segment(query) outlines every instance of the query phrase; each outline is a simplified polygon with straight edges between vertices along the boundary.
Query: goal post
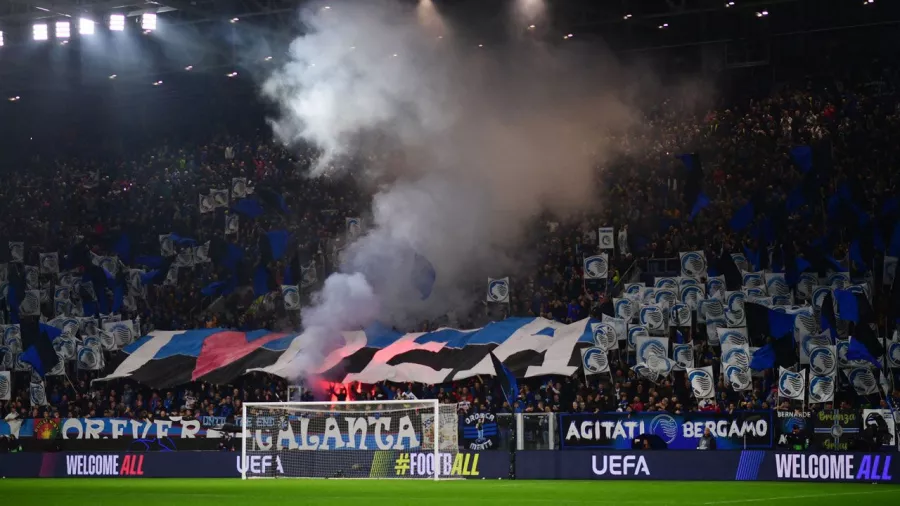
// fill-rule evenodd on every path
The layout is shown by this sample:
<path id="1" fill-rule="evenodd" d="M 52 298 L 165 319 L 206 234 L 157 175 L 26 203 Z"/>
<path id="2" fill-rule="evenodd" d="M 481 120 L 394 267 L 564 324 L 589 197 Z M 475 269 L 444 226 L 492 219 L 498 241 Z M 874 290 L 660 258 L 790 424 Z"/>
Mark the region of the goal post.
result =
<path id="1" fill-rule="evenodd" d="M 244 403 L 241 415 L 241 478 L 425 478 L 437 480 L 451 476 L 459 447 L 456 405 L 441 404 L 436 400 L 397 400 L 391 401 L 300 402 Z"/>

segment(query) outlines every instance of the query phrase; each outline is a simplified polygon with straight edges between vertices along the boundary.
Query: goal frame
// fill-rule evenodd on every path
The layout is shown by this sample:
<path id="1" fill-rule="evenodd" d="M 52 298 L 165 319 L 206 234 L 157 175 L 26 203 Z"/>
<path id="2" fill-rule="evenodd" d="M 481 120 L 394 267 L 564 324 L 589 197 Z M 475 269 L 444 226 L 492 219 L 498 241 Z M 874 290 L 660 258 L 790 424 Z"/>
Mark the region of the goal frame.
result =
<path id="1" fill-rule="evenodd" d="M 440 437 L 440 402 L 436 399 L 416 399 L 404 400 L 367 401 L 325 401 L 303 402 L 247 402 L 242 404 L 241 433 L 242 437 L 241 446 L 241 480 L 247 480 L 247 450 L 249 433 L 247 428 L 248 408 L 258 407 L 291 408 L 345 406 L 369 406 L 374 405 L 389 406 L 394 405 L 404 409 L 410 409 L 410 405 L 419 405 L 423 407 L 431 406 L 434 427 L 433 432 L 433 442 L 434 476 L 433 481 L 440 481 L 440 449 L 439 445 Z"/>

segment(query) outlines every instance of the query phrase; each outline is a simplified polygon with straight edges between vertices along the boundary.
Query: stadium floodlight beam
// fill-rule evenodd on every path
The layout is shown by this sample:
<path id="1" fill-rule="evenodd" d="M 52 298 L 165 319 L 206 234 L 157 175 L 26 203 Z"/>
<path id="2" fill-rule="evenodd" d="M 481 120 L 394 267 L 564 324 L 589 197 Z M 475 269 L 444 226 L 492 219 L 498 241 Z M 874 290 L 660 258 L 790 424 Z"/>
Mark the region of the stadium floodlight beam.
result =
<path id="1" fill-rule="evenodd" d="M 36 41 L 45 41 L 49 39 L 49 34 L 48 25 L 42 23 L 33 25 L 33 39 Z"/>
<path id="2" fill-rule="evenodd" d="M 84 35 L 93 35 L 95 32 L 95 25 L 94 21 L 82 17 L 79 21 L 79 34 Z"/>
<path id="3" fill-rule="evenodd" d="M 150 31 L 157 29 L 157 13 L 144 13 L 141 17 L 141 25 L 142 29 Z"/>
<path id="4" fill-rule="evenodd" d="M 61 21 L 55 23 L 55 31 L 57 39 L 65 39 L 69 38 L 71 34 L 70 23 L 67 21 Z"/>
<path id="5" fill-rule="evenodd" d="M 109 29 L 112 31 L 124 31 L 125 27 L 125 16 L 121 14 L 112 14 L 109 18 Z"/>

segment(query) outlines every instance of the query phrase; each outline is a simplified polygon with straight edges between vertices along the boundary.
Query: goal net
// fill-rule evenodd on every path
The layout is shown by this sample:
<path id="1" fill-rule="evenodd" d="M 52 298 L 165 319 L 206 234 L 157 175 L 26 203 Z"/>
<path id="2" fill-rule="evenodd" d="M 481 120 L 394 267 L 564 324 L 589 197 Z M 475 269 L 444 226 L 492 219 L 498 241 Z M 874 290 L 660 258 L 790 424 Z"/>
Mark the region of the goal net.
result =
<path id="1" fill-rule="evenodd" d="M 446 478 L 454 476 L 453 468 L 458 465 L 458 421 L 455 404 L 439 404 L 437 400 L 401 400 L 393 401 L 245 403 L 240 424 L 242 444 L 241 478 Z"/>

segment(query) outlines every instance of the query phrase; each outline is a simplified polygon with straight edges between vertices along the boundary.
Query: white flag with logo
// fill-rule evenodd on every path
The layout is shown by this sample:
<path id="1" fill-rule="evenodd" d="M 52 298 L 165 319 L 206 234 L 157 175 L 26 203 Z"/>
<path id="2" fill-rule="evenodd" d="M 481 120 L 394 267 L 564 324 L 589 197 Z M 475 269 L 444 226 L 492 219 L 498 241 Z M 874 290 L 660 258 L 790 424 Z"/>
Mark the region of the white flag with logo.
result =
<path id="1" fill-rule="evenodd" d="M 44 382 L 39 377 L 37 382 L 32 379 L 30 386 L 30 402 L 32 406 L 47 406 L 48 404 Z"/>
<path id="2" fill-rule="evenodd" d="M 50 253 L 41 253 L 39 256 L 40 272 L 44 274 L 54 274 L 59 272 L 58 252 L 52 252 Z"/>
<path id="3" fill-rule="evenodd" d="M 779 366 L 778 397 L 796 400 L 803 400 L 806 396 L 806 371 L 795 372 Z"/>
<path id="4" fill-rule="evenodd" d="M 0 374 L 0 401 L 7 401 L 11 400 L 12 383 L 11 382 L 11 373 L 8 371 L 2 371 Z M 2 361 L 0 361 L 0 365 L 2 365 Z"/>
<path id="5" fill-rule="evenodd" d="M 585 279 L 606 279 L 608 276 L 608 253 L 603 253 L 601 254 L 584 258 L 584 275 Z"/>
<path id="6" fill-rule="evenodd" d="M 360 235 L 362 231 L 362 222 L 361 218 L 357 217 L 346 217 L 345 222 L 347 235 L 352 239 L 354 239 Z"/>
<path id="7" fill-rule="evenodd" d="M 614 249 L 614 227 L 600 227 L 598 230 L 599 248 L 604 250 L 609 249 Z"/>
<path id="8" fill-rule="evenodd" d="M 510 303 L 509 295 L 510 296 L 509 276 L 502 278 L 488 278 L 487 295 L 486 302 L 505 303 Z"/>
<path id="9" fill-rule="evenodd" d="M 24 242 L 19 242 L 12 241 L 8 242 L 10 254 L 10 261 L 14 263 L 22 263 L 24 260 Z"/>
<path id="10" fill-rule="evenodd" d="M 898 331 L 894 330 L 893 338 L 887 341 L 887 349 L 886 351 L 888 366 L 893 369 L 900 369 L 900 338 L 898 338 Z"/>
<path id="11" fill-rule="evenodd" d="M 687 368 L 687 376 L 690 382 L 693 394 L 696 399 L 715 399 L 715 386 L 716 382 L 713 377 L 713 370 L 711 366 L 707 366 L 702 368 Z"/>
<path id="12" fill-rule="evenodd" d="M 297 285 L 282 285 L 281 288 L 285 309 L 291 311 L 300 309 L 300 300 L 299 289 Z"/>
<path id="13" fill-rule="evenodd" d="M 216 208 L 214 199 L 213 195 L 209 195 L 199 194 L 199 212 L 203 214 L 213 212 Z"/>
<path id="14" fill-rule="evenodd" d="M 229 191 L 226 189 L 210 189 L 210 195 L 213 201 L 214 208 L 227 208 L 229 201 Z"/>
<path id="15" fill-rule="evenodd" d="M 231 193 L 233 199 L 244 198 L 247 194 L 247 178 L 241 177 L 237 178 L 233 178 L 231 185 Z"/>
<path id="16" fill-rule="evenodd" d="M 858 395 L 865 396 L 874 394 L 878 392 L 878 382 L 872 370 L 868 367 L 858 367 L 851 369 L 843 369 L 844 373 Z"/>
<path id="17" fill-rule="evenodd" d="M 598 347 L 589 347 L 581 349 L 583 370 L 585 375 L 592 375 L 605 373 L 609 373 L 609 363 L 606 351 Z"/>
<path id="18" fill-rule="evenodd" d="M 618 337 L 617 330 L 610 322 L 602 322 L 598 323 L 592 323 L 591 328 L 595 347 L 596 347 L 606 350 L 618 349 Z"/>
<path id="19" fill-rule="evenodd" d="M 808 397 L 809 403 L 817 403 L 832 402 L 834 397 L 835 383 L 835 379 L 838 368 L 838 363 L 836 347 L 829 344 L 813 346 L 807 351 L 810 375 L 809 380 Z"/>
<path id="20" fill-rule="evenodd" d="M 159 241 L 160 245 L 160 255 L 165 258 L 170 257 L 175 255 L 174 242 L 170 234 L 163 234 L 158 236 Z"/>
<path id="21" fill-rule="evenodd" d="M 688 252 L 680 252 L 681 274 L 683 276 L 697 279 L 706 278 L 707 276 L 707 264 L 704 251 L 690 251 Z"/>
<path id="22" fill-rule="evenodd" d="M 688 343 L 683 344 L 673 344 L 672 356 L 675 363 L 675 370 L 683 371 L 694 367 L 694 359 L 692 345 Z"/>
<path id="23" fill-rule="evenodd" d="M 239 215 L 235 214 L 230 214 L 225 217 L 225 235 L 235 235 L 239 233 Z"/>

